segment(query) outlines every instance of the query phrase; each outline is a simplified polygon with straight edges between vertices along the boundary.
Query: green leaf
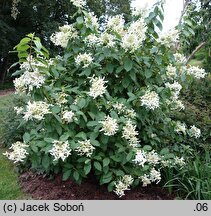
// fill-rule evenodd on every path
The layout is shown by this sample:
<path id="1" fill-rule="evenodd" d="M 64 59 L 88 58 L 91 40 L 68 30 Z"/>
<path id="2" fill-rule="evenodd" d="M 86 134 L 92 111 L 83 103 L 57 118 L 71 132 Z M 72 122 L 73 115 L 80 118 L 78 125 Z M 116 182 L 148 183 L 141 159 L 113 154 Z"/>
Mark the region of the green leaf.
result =
<path id="1" fill-rule="evenodd" d="M 86 133 L 82 132 L 79 132 L 75 137 L 84 139 L 85 141 L 87 138 Z"/>
<path id="2" fill-rule="evenodd" d="M 151 151 L 152 149 L 153 148 L 149 145 L 145 145 L 143 148 L 144 151 Z"/>
<path id="3" fill-rule="evenodd" d="M 21 40 L 19 44 L 20 45 L 27 44 L 32 40 L 30 38 L 26 37 L 22 39 Z"/>
<path id="4" fill-rule="evenodd" d="M 150 60 L 150 58 L 148 57 L 143 57 L 144 63 L 146 66 L 150 67 L 151 66 L 149 62 Z"/>
<path id="5" fill-rule="evenodd" d="M 115 174 L 118 176 L 124 176 L 125 174 L 122 170 L 118 170 L 114 172 L 116 173 Z"/>
<path id="6" fill-rule="evenodd" d="M 34 40 L 34 42 L 38 50 L 41 50 L 42 49 L 42 45 L 40 41 L 38 40 Z"/>
<path id="7" fill-rule="evenodd" d="M 54 139 L 50 138 L 44 138 L 44 142 L 45 141 L 48 143 L 53 143 Z"/>
<path id="8" fill-rule="evenodd" d="M 109 173 L 102 175 L 104 176 L 101 176 L 100 182 L 101 186 L 103 184 L 109 183 L 112 179 L 112 172 L 107 172 Z"/>
<path id="9" fill-rule="evenodd" d="M 125 77 L 122 82 L 123 87 L 126 88 L 130 85 L 130 79 L 129 81 L 128 77 Z"/>
<path id="10" fill-rule="evenodd" d="M 105 167 L 109 165 L 110 161 L 110 159 L 108 158 L 104 158 L 103 161 L 103 167 Z"/>
<path id="11" fill-rule="evenodd" d="M 67 141 L 70 136 L 68 132 L 64 133 L 59 139 L 61 141 Z"/>
<path id="12" fill-rule="evenodd" d="M 81 98 L 78 104 L 78 105 L 80 108 L 84 108 L 86 104 L 86 100 L 83 98 Z"/>
<path id="13" fill-rule="evenodd" d="M 164 155 L 169 153 L 169 149 L 167 148 L 163 148 L 160 152 L 161 155 Z"/>
<path id="14" fill-rule="evenodd" d="M 38 153 L 38 147 L 33 143 L 34 144 L 30 144 L 30 148 L 36 153 Z"/>
<path id="15" fill-rule="evenodd" d="M 147 79 L 151 77 L 152 75 L 152 70 L 145 70 L 145 76 Z"/>
<path id="16" fill-rule="evenodd" d="M 155 45 L 150 51 L 151 54 L 156 53 L 157 53 L 158 49 Z"/>
<path id="17" fill-rule="evenodd" d="M 133 66 L 133 64 L 132 60 L 128 59 L 126 59 L 124 63 L 124 67 L 127 72 L 131 70 Z"/>
<path id="18" fill-rule="evenodd" d="M 110 73 L 112 73 L 114 69 L 114 65 L 110 63 L 106 65 L 106 70 Z"/>
<path id="19" fill-rule="evenodd" d="M 71 174 L 71 170 L 66 170 L 68 171 L 64 172 L 63 177 L 62 176 L 63 181 L 65 181 L 69 178 Z"/>
<path id="20" fill-rule="evenodd" d="M 90 174 L 91 168 L 91 163 L 90 162 L 84 166 L 84 171 L 86 176 L 89 172 Z"/>
<path id="21" fill-rule="evenodd" d="M 96 140 L 92 140 L 91 143 L 93 146 L 98 146 L 96 147 L 100 146 L 100 143 Z"/>
<path id="22" fill-rule="evenodd" d="M 115 181 L 113 181 L 107 186 L 109 187 L 107 187 L 109 192 L 112 192 L 115 184 Z"/>
<path id="23" fill-rule="evenodd" d="M 99 124 L 98 123 L 97 121 L 90 121 L 87 123 L 87 127 L 93 127 Z"/>
<path id="24" fill-rule="evenodd" d="M 73 177 L 77 183 L 78 179 L 79 180 L 80 175 L 79 175 L 78 171 L 74 171 L 73 176 Z"/>
<path id="25" fill-rule="evenodd" d="M 18 52 L 25 51 L 29 49 L 31 47 L 28 45 L 20 45 L 22 46 L 18 46 L 17 49 Z"/>
<path id="26" fill-rule="evenodd" d="M 100 163 L 97 161 L 94 162 L 94 166 L 98 171 L 102 171 L 102 167 Z"/>
<path id="27" fill-rule="evenodd" d="M 47 170 L 49 167 L 50 163 L 50 159 L 48 155 L 44 155 L 44 157 L 42 159 L 42 166 Z"/>
<path id="28" fill-rule="evenodd" d="M 131 160 L 133 156 L 133 152 L 132 151 L 130 152 L 129 153 L 126 158 L 127 161 L 131 161 Z"/>
<path id="29" fill-rule="evenodd" d="M 76 20 L 78 24 L 83 24 L 83 20 L 84 22 L 83 17 L 78 17 Z"/>
<path id="30" fill-rule="evenodd" d="M 56 114 L 60 112 L 61 108 L 59 106 L 55 106 L 51 109 L 52 111 L 52 112 Z"/>
<path id="31" fill-rule="evenodd" d="M 23 139 L 25 143 L 28 143 L 30 140 L 30 134 L 26 132 L 23 136 Z"/>

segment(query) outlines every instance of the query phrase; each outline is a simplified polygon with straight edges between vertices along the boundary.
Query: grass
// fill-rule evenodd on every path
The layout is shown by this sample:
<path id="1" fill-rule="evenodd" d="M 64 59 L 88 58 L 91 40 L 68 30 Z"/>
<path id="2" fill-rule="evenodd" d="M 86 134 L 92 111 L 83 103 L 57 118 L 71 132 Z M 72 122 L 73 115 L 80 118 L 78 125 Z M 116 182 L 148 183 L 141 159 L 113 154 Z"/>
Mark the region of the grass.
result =
<path id="1" fill-rule="evenodd" d="M 193 59 L 188 63 L 193 66 L 197 66 L 202 67 L 203 61 L 197 59 Z"/>
<path id="2" fill-rule="evenodd" d="M 18 174 L 15 170 L 15 168 L 13 164 L 7 159 L 5 157 L 3 154 L 6 150 L 7 149 L 0 148 L 0 190 L 0 200 L 9 200 L 16 199 L 14 200 L 21 199 L 28 199 L 29 197 L 21 191 L 20 184 L 19 186 L 18 179 Z"/>
<path id="3" fill-rule="evenodd" d="M 0 138 L 2 135 L 2 129 L 1 124 L 4 120 L 3 119 L 5 111 L 8 109 L 8 105 L 11 104 L 14 97 L 14 94 L 9 94 L 11 95 L 4 96 L 0 96 Z M 0 139 L 0 143 L 1 145 L 1 141 Z"/>
<path id="4" fill-rule="evenodd" d="M 26 194 L 22 192 L 20 186 L 18 182 L 18 174 L 15 169 L 15 167 L 12 162 L 11 162 L 2 154 L 7 150 L 0 146 L 0 200 L 23 199 L 27 199 L 29 198 Z M 14 96 L 12 93 L 11 95 L 5 96 L 0 96 L 0 138 L 2 133 L 1 128 L 1 123 L 3 120 L 4 113 L 8 106 L 8 105 L 12 103 L 12 100 Z"/>

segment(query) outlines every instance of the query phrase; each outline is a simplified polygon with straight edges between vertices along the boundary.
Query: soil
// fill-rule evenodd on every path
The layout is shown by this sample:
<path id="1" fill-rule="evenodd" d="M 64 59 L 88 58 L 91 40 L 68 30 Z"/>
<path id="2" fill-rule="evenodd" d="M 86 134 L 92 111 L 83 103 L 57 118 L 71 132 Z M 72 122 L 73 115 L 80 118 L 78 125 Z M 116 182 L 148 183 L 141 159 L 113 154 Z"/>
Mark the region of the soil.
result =
<path id="1" fill-rule="evenodd" d="M 120 198 L 113 192 L 108 192 L 106 185 L 100 186 L 95 178 L 91 177 L 79 185 L 71 180 L 63 181 L 60 175 L 57 175 L 54 179 L 50 179 L 50 178 L 46 176 L 40 175 L 30 172 L 25 172 L 20 177 L 20 183 L 23 191 L 31 195 L 32 199 L 45 200 L 119 200 L 117 199 L 126 200 L 172 200 L 175 198 L 173 195 L 169 195 L 165 190 L 157 186 L 139 187 L 125 192 L 126 195 Z"/>
<path id="2" fill-rule="evenodd" d="M 15 90 L 13 89 L 7 89 L 5 90 L 0 90 L 0 96 L 4 96 L 8 95 L 12 93 L 14 93 Z"/>

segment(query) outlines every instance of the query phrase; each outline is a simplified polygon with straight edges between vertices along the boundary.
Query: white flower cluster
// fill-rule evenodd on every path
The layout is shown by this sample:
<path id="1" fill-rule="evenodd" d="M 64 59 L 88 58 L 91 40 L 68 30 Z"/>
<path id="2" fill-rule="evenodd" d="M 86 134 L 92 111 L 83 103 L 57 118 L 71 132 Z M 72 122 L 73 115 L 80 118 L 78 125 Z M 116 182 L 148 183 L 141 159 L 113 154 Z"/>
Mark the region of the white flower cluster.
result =
<path id="1" fill-rule="evenodd" d="M 17 77 L 14 81 L 14 85 L 17 93 L 21 94 L 22 93 L 26 93 L 26 90 L 31 91 L 32 91 L 34 87 L 36 88 L 40 88 L 45 82 L 45 77 L 39 72 L 37 68 L 32 72 L 28 71 L 27 71 L 18 78 Z"/>
<path id="2" fill-rule="evenodd" d="M 159 183 L 161 179 L 161 175 L 160 171 L 158 171 L 153 168 L 152 169 L 150 172 L 150 178 L 151 182 L 154 182 Z"/>
<path id="3" fill-rule="evenodd" d="M 186 132 L 186 125 L 185 124 L 178 121 L 177 120 L 175 128 L 175 132 L 179 133 L 182 132 L 185 136 Z"/>
<path id="4" fill-rule="evenodd" d="M 105 121 L 102 121 L 98 122 L 102 124 L 102 128 L 103 129 L 99 130 L 104 132 L 104 135 L 111 136 L 112 136 L 117 133 L 119 127 L 118 126 L 117 120 L 110 117 L 111 116 L 106 116 L 104 120 Z"/>
<path id="5" fill-rule="evenodd" d="M 82 63 L 83 67 L 83 68 L 87 68 L 93 61 L 92 55 L 89 53 L 85 53 L 81 54 L 81 52 L 75 59 L 75 61 L 77 65 L 81 65 Z"/>
<path id="6" fill-rule="evenodd" d="M 139 142 L 139 141 L 137 137 L 138 136 L 138 132 L 136 130 L 136 126 L 132 124 L 132 123 L 129 119 L 126 123 L 125 127 L 124 125 L 123 128 L 122 137 L 126 139 L 127 140 L 128 140 L 130 146 L 136 148 Z"/>
<path id="7" fill-rule="evenodd" d="M 173 54 L 174 57 L 176 62 L 183 65 L 184 64 L 185 64 L 187 60 L 185 56 L 184 55 L 179 53 L 177 53 Z"/>
<path id="8" fill-rule="evenodd" d="M 90 11 L 87 15 L 86 13 L 85 20 L 85 24 L 87 28 L 91 26 L 92 26 L 96 29 L 100 28 L 99 27 L 98 18 L 94 15 L 93 11 L 92 14 Z"/>
<path id="9" fill-rule="evenodd" d="M 167 33 L 161 34 L 162 35 L 158 38 L 157 42 L 169 48 L 175 45 L 179 40 L 179 34 L 178 30 L 174 29 L 169 30 Z"/>
<path id="10" fill-rule="evenodd" d="M 146 5 L 145 7 L 141 8 L 134 8 L 132 12 L 132 16 L 146 17 L 146 16 L 149 11 Z"/>
<path id="11" fill-rule="evenodd" d="M 13 144 L 12 145 L 9 149 L 14 150 L 11 152 L 5 152 L 4 155 L 9 159 L 13 161 L 15 162 L 13 163 L 23 162 L 23 161 L 26 157 L 28 153 L 26 150 L 26 149 L 28 146 L 28 145 L 24 143 L 17 141 L 19 142 L 17 142 Z"/>
<path id="12" fill-rule="evenodd" d="M 144 187 L 145 187 L 153 182 L 156 182 L 157 184 L 159 183 L 161 179 L 161 175 L 160 171 L 158 171 L 153 168 L 151 169 L 153 170 L 151 170 L 149 175 L 145 174 L 139 178 L 142 180 L 143 186 Z"/>
<path id="13" fill-rule="evenodd" d="M 17 7 L 18 7 L 19 2 L 21 2 L 21 0 L 13 0 L 12 3 L 11 13 L 11 17 L 15 20 L 17 19 L 17 16 L 20 12 Z"/>
<path id="14" fill-rule="evenodd" d="M 133 161 L 137 164 L 143 167 L 145 163 L 147 163 L 154 166 L 158 164 L 159 163 L 161 159 L 159 155 L 155 152 L 155 150 L 150 151 L 152 152 L 146 152 L 142 150 L 137 150 L 136 152 L 135 159 Z"/>
<path id="15" fill-rule="evenodd" d="M 73 122 L 75 114 L 73 111 L 70 111 L 66 110 L 62 112 L 62 120 L 63 120 L 67 123 Z"/>
<path id="16" fill-rule="evenodd" d="M 145 152 L 141 150 L 137 150 L 136 152 L 135 159 L 133 161 L 137 164 L 143 167 L 146 162 L 147 162 L 146 153 Z"/>
<path id="17" fill-rule="evenodd" d="M 171 65 L 168 65 L 166 69 L 166 73 L 167 79 L 174 80 L 177 76 L 177 71 L 176 67 L 175 67 L 170 64 Z"/>
<path id="18" fill-rule="evenodd" d="M 164 85 L 171 90 L 173 98 L 176 99 L 178 99 L 178 95 L 179 95 L 182 88 L 181 83 L 180 85 L 177 81 L 173 81 L 175 82 L 171 84 L 171 83 L 168 82 Z"/>
<path id="19" fill-rule="evenodd" d="M 30 54 L 27 58 L 27 61 L 23 62 L 20 66 L 20 69 L 23 69 L 30 72 L 34 71 L 39 68 L 42 67 L 46 68 L 48 66 L 46 65 L 40 61 L 38 61 L 31 55 Z M 43 58 L 39 56 L 37 56 L 40 58 Z"/>
<path id="20" fill-rule="evenodd" d="M 171 109 L 176 110 L 180 110 L 178 111 L 183 110 L 185 109 L 185 107 L 181 100 L 175 99 L 177 100 L 173 100 L 173 102 L 174 108 Z"/>
<path id="21" fill-rule="evenodd" d="M 116 102 L 118 103 L 113 104 L 113 108 L 116 109 L 119 114 L 125 112 L 123 111 L 127 108 L 126 107 L 123 103 Z"/>
<path id="22" fill-rule="evenodd" d="M 142 44 L 143 40 L 145 39 L 145 35 L 146 29 L 145 23 L 143 18 L 140 18 L 140 19 L 134 22 L 132 22 L 128 29 L 128 32 L 123 36 L 121 45 L 124 50 L 132 53 L 139 49 Z"/>
<path id="23" fill-rule="evenodd" d="M 126 117 L 133 119 L 137 118 L 136 117 L 136 111 L 135 113 L 134 109 L 130 108 L 132 109 L 126 109 L 125 112 Z"/>
<path id="24" fill-rule="evenodd" d="M 59 27 L 59 30 L 61 31 L 53 33 L 50 38 L 50 39 L 56 46 L 60 46 L 64 48 L 66 48 L 68 44 L 68 41 L 71 39 L 77 38 L 78 34 L 76 30 L 73 26 L 74 25 L 65 25 L 61 27 Z"/>
<path id="25" fill-rule="evenodd" d="M 121 178 L 121 179 L 116 182 L 115 183 L 115 188 L 114 192 L 120 197 L 124 196 L 125 195 L 125 191 L 127 190 L 131 190 L 129 188 L 131 184 L 132 184 L 134 180 L 131 175 L 126 175 Z"/>
<path id="26" fill-rule="evenodd" d="M 177 166 L 177 165 L 181 167 L 185 165 L 186 164 L 184 158 L 183 157 L 179 158 L 177 155 L 174 159 L 174 165 Z"/>
<path id="27" fill-rule="evenodd" d="M 113 31 L 121 35 L 123 33 L 124 29 L 124 25 L 125 21 L 122 15 L 115 15 L 117 16 L 109 17 L 108 19 L 106 28 L 109 30 Z"/>
<path id="28" fill-rule="evenodd" d="M 41 101 L 35 101 L 31 103 L 30 101 L 27 103 L 26 110 L 24 113 L 24 116 L 23 117 L 26 121 L 34 119 L 41 120 L 45 119 L 44 118 L 44 114 L 45 115 L 49 113 L 51 113 L 49 109 L 50 105 L 45 102 Z"/>
<path id="29" fill-rule="evenodd" d="M 90 79 L 91 85 L 91 87 L 89 93 L 88 91 L 88 95 L 94 98 L 95 99 L 99 96 L 101 97 L 106 91 L 107 86 L 106 88 L 105 84 L 108 82 L 104 80 L 106 78 L 102 77 L 104 78 L 98 77 L 93 77 Z"/>
<path id="30" fill-rule="evenodd" d="M 115 37 L 113 35 L 106 32 L 104 32 L 99 35 L 101 36 L 96 36 L 96 34 L 91 34 L 87 36 L 84 40 L 85 43 L 90 47 L 95 47 L 103 45 L 104 46 L 111 48 L 115 46 Z"/>
<path id="31" fill-rule="evenodd" d="M 171 100 L 166 100 L 166 103 L 169 105 L 171 105 L 171 110 L 180 110 L 178 111 L 183 110 L 185 109 L 185 107 L 182 101 L 178 99 L 178 96 L 174 94 L 170 99 Z"/>
<path id="32" fill-rule="evenodd" d="M 193 124 L 189 130 L 189 133 L 191 137 L 199 138 L 201 135 L 201 130 L 194 125 Z"/>
<path id="33" fill-rule="evenodd" d="M 199 79 L 204 78 L 207 74 L 204 69 L 200 68 L 197 66 L 192 66 L 187 69 L 187 73 L 188 75 L 192 75 L 194 78 Z"/>
<path id="34" fill-rule="evenodd" d="M 81 8 L 85 6 L 86 4 L 85 0 L 70 0 L 70 2 L 72 2 L 74 6 L 79 7 L 77 8 Z"/>
<path id="35" fill-rule="evenodd" d="M 106 32 L 105 32 L 101 34 L 100 39 L 100 43 L 105 46 L 111 48 L 115 46 L 115 37 L 113 35 Z"/>
<path id="36" fill-rule="evenodd" d="M 100 38 L 95 35 L 97 34 L 89 34 L 84 40 L 84 41 L 89 47 L 93 47 L 98 46 L 101 44 Z"/>
<path id="37" fill-rule="evenodd" d="M 156 150 L 152 150 L 151 152 L 146 153 L 146 159 L 148 163 L 154 166 L 155 165 L 159 163 L 160 161 L 160 157 L 157 152 L 154 151 Z"/>
<path id="38" fill-rule="evenodd" d="M 124 117 L 131 119 L 135 119 L 136 118 L 136 114 L 134 110 L 135 109 L 130 108 L 132 109 L 127 108 L 123 103 L 116 102 L 118 103 L 113 104 L 113 108 L 118 111 L 116 112 L 119 114 L 124 114 Z"/>
<path id="39" fill-rule="evenodd" d="M 56 161 L 60 159 L 60 158 L 64 161 L 70 154 L 71 156 L 71 151 L 68 141 L 63 142 L 63 141 L 54 140 L 53 142 L 53 146 L 51 150 L 48 152 L 54 157 L 54 161 Z"/>
<path id="40" fill-rule="evenodd" d="M 61 93 L 57 93 L 56 96 L 56 102 L 60 107 L 62 104 L 66 104 L 68 102 L 67 98 L 68 96 L 69 95 L 63 92 L 59 92 Z"/>
<path id="41" fill-rule="evenodd" d="M 158 94 L 154 91 L 148 91 L 150 90 L 146 91 L 144 95 L 140 97 L 141 101 L 141 106 L 144 106 L 148 108 L 148 109 L 152 109 L 153 110 L 159 107 L 159 98 Z"/>
<path id="42" fill-rule="evenodd" d="M 16 110 L 17 115 L 22 114 L 24 110 L 23 107 L 14 107 L 15 112 Z"/>
<path id="43" fill-rule="evenodd" d="M 182 156 L 181 158 L 177 156 L 175 158 L 166 160 L 165 159 L 161 160 L 161 163 L 162 167 L 167 167 L 171 168 L 176 166 L 177 167 L 179 166 L 180 168 L 184 166 L 186 163 L 184 158 Z"/>
<path id="44" fill-rule="evenodd" d="M 95 148 L 91 143 L 90 140 L 84 140 L 86 141 L 81 141 L 77 142 L 81 145 L 78 147 L 77 147 L 75 151 L 76 151 L 78 152 L 80 156 L 85 155 L 88 157 L 92 157 L 91 156 Z"/>
<path id="45" fill-rule="evenodd" d="M 188 129 L 188 134 L 192 137 L 199 138 L 201 135 L 201 130 L 194 125 L 193 124 L 189 130 Z M 178 121 L 177 120 L 175 127 L 175 132 L 179 133 L 181 132 L 185 135 L 187 131 L 186 125 L 185 124 Z"/>

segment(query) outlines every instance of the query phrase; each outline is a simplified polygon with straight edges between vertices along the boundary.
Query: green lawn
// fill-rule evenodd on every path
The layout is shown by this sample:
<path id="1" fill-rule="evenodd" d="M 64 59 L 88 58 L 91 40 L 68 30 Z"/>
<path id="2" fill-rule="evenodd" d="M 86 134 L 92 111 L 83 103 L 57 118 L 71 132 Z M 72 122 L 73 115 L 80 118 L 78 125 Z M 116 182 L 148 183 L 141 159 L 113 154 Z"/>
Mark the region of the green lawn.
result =
<path id="1" fill-rule="evenodd" d="M 202 67 L 202 61 L 195 59 L 193 59 L 188 63 L 193 66 L 197 66 Z"/>
<path id="2" fill-rule="evenodd" d="M 1 125 L 2 121 L 3 123 L 4 112 L 8 109 L 8 105 L 11 104 L 14 96 L 14 94 L 11 94 L 7 96 L 0 96 L 0 138 L 2 134 Z M 0 143 L 1 145 L 1 141 L 0 139 Z"/>
<path id="3" fill-rule="evenodd" d="M 2 148 L 0 144 L 0 200 L 6 199 L 4 200 L 19 199 L 25 199 L 29 198 L 27 195 L 22 192 L 20 187 L 18 183 L 18 174 L 15 170 L 15 167 L 12 162 L 7 159 L 3 154 L 6 150 L 7 149 Z M 0 96 L 0 138 L 2 133 L 1 128 L 1 124 L 3 120 L 3 116 L 5 111 L 7 108 L 8 104 L 12 104 L 12 98 L 15 96 L 12 94 L 8 96 Z"/>

